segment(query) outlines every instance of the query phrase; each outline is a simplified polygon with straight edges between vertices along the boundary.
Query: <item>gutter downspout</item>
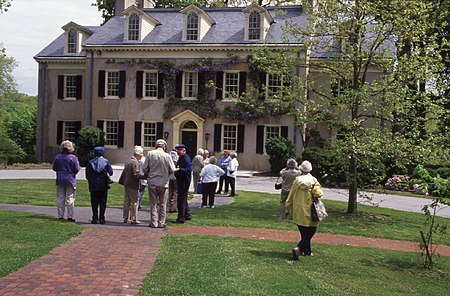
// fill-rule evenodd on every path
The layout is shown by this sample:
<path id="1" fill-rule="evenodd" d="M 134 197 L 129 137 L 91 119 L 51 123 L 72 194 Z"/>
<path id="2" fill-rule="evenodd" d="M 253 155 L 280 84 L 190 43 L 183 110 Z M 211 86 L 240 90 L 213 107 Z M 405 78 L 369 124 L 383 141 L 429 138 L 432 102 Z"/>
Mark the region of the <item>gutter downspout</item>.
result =
<path id="1" fill-rule="evenodd" d="M 46 75 L 47 63 L 39 63 L 39 71 L 40 77 L 39 82 L 40 82 L 38 94 L 38 105 L 39 109 L 38 110 L 39 114 L 38 121 L 39 122 L 38 127 L 36 138 L 37 160 L 39 164 L 43 162 L 44 139 L 43 130 L 44 132 L 45 104 L 45 95 L 46 79 Z"/>
<path id="2" fill-rule="evenodd" d="M 90 70 L 90 80 L 89 87 L 88 106 L 89 110 L 88 111 L 88 120 L 87 124 L 88 126 L 92 126 L 93 100 L 93 85 L 94 65 L 94 51 L 92 50 L 89 52 L 91 53 Z"/>

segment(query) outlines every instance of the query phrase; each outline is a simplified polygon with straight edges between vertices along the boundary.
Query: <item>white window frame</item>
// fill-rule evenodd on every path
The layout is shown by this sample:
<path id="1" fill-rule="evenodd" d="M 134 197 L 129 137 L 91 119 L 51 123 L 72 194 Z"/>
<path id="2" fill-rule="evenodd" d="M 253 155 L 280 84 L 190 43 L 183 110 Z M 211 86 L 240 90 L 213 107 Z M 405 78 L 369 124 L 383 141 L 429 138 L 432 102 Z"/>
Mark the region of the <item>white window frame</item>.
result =
<path id="1" fill-rule="evenodd" d="M 266 76 L 266 98 L 275 100 L 279 100 L 272 97 L 277 94 L 278 94 L 279 90 L 283 88 L 283 75 L 281 74 L 271 73 L 267 73 Z M 272 78 L 277 75 L 279 79 L 276 80 Z M 276 81 L 280 83 L 278 84 L 271 84 L 274 82 L 272 81 Z"/>
<path id="2" fill-rule="evenodd" d="M 142 142 L 144 148 L 146 149 L 150 149 L 155 148 L 158 132 L 158 127 L 157 122 L 145 121 L 147 122 L 142 122 L 141 129 L 141 144 Z M 146 137 L 150 138 L 152 139 L 146 139 L 148 138 Z M 149 131 L 147 134 L 147 130 Z M 153 131 L 153 133 L 150 132 Z"/>
<path id="3" fill-rule="evenodd" d="M 62 135 L 64 140 L 74 141 L 76 138 L 76 129 L 75 131 L 76 125 L 76 121 L 63 121 L 63 135 Z"/>
<path id="4" fill-rule="evenodd" d="M 64 75 L 64 89 L 63 100 L 71 101 L 76 100 L 77 84 L 77 76 L 75 75 Z M 71 85 L 69 85 L 70 82 L 74 83 Z M 69 87 L 71 89 L 69 92 Z M 72 93 L 70 93 L 71 90 Z M 70 95 L 73 94 L 73 96 Z"/>
<path id="5" fill-rule="evenodd" d="M 335 80 L 336 82 L 336 96 L 340 96 L 344 94 L 346 92 L 347 88 L 344 82 L 344 80 L 343 78 L 339 78 Z M 331 80 L 330 86 L 332 93 L 333 91 L 333 80 Z"/>
<path id="6" fill-rule="evenodd" d="M 119 99 L 120 85 L 120 71 L 118 70 L 107 70 L 105 74 L 105 99 Z M 111 86 L 115 86 L 117 89 L 113 91 L 118 93 L 116 94 L 118 95 L 112 94 L 110 93 L 110 84 Z M 114 74 L 118 76 L 116 77 L 110 77 L 110 74 Z M 118 81 L 110 81 L 110 79 L 115 79 Z M 111 89 L 112 92 L 112 88 Z"/>
<path id="7" fill-rule="evenodd" d="M 197 41 L 199 40 L 200 26 L 200 18 L 198 14 L 193 12 L 190 12 L 186 17 L 186 41 Z"/>
<path id="8" fill-rule="evenodd" d="M 238 146 L 238 124 L 222 124 L 222 136 L 221 134 L 222 142 L 222 151 L 226 150 L 231 151 L 236 151 Z M 226 128 L 234 128 L 234 131 L 227 131 L 226 132 Z M 230 133 L 234 133 L 234 135 L 226 135 L 227 132 Z"/>
<path id="9" fill-rule="evenodd" d="M 196 100 L 198 95 L 198 72 L 192 71 L 185 71 L 184 73 L 183 71 L 182 84 L 182 99 L 185 100 Z M 192 83 L 186 84 L 187 75 L 194 75 L 193 77 L 195 81 Z M 188 88 L 192 88 L 192 93 L 190 94 L 186 94 L 188 86 L 190 87 Z"/>
<path id="10" fill-rule="evenodd" d="M 119 121 L 117 120 L 105 120 L 103 124 L 103 128 L 105 144 L 105 147 L 110 148 L 118 148 L 119 140 Z"/>
<path id="11" fill-rule="evenodd" d="M 222 87 L 223 91 L 222 97 L 223 101 L 232 101 L 233 99 L 234 98 L 239 97 L 240 91 L 239 87 L 240 85 L 240 71 L 224 71 Z M 233 74 L 233 75 L 237 74 L 237 84 L 235 85 L 227 85 L 227 76 Z M 236 87 L 235 95 L 233 95 L 233 90 L 231 93 L 226 89 L 229 87 Z"/>
<path id="12" fill-rule="evenodd" d="M 277 136 L 281 136 L 281 125 L 264 125 L 264 136 L 263 149 L 264 154 L 268 154 L 266 152 L 266 146 L 265 148 L 266 141 L 270 138 Z M 278 128 L 278 134 L 276 135 L 271 131 L 272 136 L 269 137 L 269 129 L 275 129 L 273 128 Z"/>
<path id="13" fill-rule="evenodd" d="M 159 88 L 158 90 L 159 84 L 159 78 L 158 71 L 154 70 L 156 71 L 144 71 L 143 76 L 143 87 L 142 91 L 143 95 L 143 100 L 157 100 L 158 98 L 158 94 Z M 147 77 L 151 75 L 156 75 L 156 83 L 147 83 Z M 148 96 L 147 93 L 147 87 L 149 87 L 149 88 L 153 87 L 156 89 L 152 90 L 149 90 L 149 92 L 151 91 L 155 91 L 154 96 Z"/>
<path id="14" fill-rule="evenodd" d="M 262 17 L 260 13 L 256 11 L 253 11 L 249 13 L 248 24 L 248 40 L 261 40 L 262 33 L 261 30 L 263 22 L 262 21 Z M 257 15 L 259 20 L 257 22 L 257 18 L 252 18 Z M 257 31 L 257 38 L 253 38 L 256 33 Z"/>
<path id="15" fill-rule="evenodd" d="M 132 13 L 128 18 L 128 26 L 127 31 L 128 37 L 128 41 L 139 41 L 140 39 L 140 19 L 139 15 Z"/>
<path id="16" fill-rule="evenodd" d="M 67 53 L 78 53 L 78 40 L 77 31 L 73 29 L 69 29 L 67 33 Z"/>

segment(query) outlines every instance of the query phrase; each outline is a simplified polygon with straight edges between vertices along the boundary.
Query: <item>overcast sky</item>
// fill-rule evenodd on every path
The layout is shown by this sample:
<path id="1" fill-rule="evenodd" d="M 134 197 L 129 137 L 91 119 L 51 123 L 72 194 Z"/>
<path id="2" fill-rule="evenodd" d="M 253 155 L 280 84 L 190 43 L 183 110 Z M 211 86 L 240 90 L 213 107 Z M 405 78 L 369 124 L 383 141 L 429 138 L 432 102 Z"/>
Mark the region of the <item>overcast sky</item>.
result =
<path id="1" fill-rule="evenodd" d="M 45 47 L 60 35 L 63 31 L 61 27 L 71 21 L 84 26 L 100 25 L 102 21 L 101 12 L 98 12 L 96 7 L 90 6 L 95 0 L 13 0 L 12 5 L 7 12 L 0 14 L 0 41 L 6 49 L 7 56 L 12 57 L 19 63 L 13 73 L 17 83 L 20 92 L 31 95 L 37 95 L 38 75 L 38 63 L 32 58 Z"/>

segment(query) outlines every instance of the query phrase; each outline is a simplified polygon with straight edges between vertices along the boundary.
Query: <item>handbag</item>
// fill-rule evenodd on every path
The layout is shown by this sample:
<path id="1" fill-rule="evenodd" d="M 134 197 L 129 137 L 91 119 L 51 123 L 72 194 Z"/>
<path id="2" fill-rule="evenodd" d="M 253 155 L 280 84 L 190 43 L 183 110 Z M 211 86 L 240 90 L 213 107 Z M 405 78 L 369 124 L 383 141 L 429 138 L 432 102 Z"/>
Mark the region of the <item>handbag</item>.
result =
<path id="1" fill-rule="evenodd" d="M 203 192 L 203 185 L 202 181 L 199 181 L 197 184 L 196 190 L 197 194 L 202 194 Z"/>
<path id="2" fill-rule="evenodd" d="M 279 177 L 278 177 L 274 187 L 275 187 L 276 190 L 278 190 L 282 189 L 282 183 L 279 182 Z"/>
<path id="3" fill-rule="evenodd" d="M 311 207 L 311 213 L 312 221 L 317 222 L 319 222 L 326 218 L 328 215 L 325 208 L 324 203 L 323 205 L 322 201 L 317 198 L 313 198 L 313 201 Z"/>

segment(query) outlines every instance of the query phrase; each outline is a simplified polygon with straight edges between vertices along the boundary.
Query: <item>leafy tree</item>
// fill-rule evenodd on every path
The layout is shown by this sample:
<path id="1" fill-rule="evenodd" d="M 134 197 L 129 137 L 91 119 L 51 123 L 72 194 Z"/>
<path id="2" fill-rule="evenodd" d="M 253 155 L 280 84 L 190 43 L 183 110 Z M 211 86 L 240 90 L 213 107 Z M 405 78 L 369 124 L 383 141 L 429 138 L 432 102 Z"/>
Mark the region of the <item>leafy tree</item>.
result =
<path id="1" fill-rule="evenodd" d="M 0 0 L 0 13 L 2 13 L 8 11 L 8 9 L 11 5 L 12 0 Z"/>
<path id="2" fill-rule="evenodd" d="M 115 0 L 96 0 L 96 2 L 91 4 L 92 6 L 96 6 L 98 10 L 98 11 L 102 12 L 103 24 L 104 24 L 115 15 Z"/>
<path id="3" fill-rule="evenodd" d="M 93 151 L 94 147 L 104 145 L 104 139 L 102 135 L 102 131 L 99 128 L 88 126 L 82 128 L 79 132 L 78 138 L 76 141 L 76 152 L 79 158 L 80 165 L 85 166 L 90 159 L 94 157 Z"/>
<path id="4" fill-rule="evenodd" d="M 269 156 L 269 161 L 271 165 L 271 173 L 278 174 L 282 169 L 286 167 L 286 163 L 289 158 L 295 158 L 295 145 L 288 139 L 284 137 L 274 137 L 267 139 L 265 145 L 266 151 Z"/>
<path id="5" fill-rule="evenodd" d="M 14 59 L 14 58 L 6 56 L 5 49 L 0 42 L 0 98 L 6 95 L 7 93 L 15 91 L 17 86 L 15 80 L 13 76 L 13 71 L 17 64 Z"/>
<path id="6" fill-rule="evenodd" d="M 9 163 L 9 160 L 16 158 L 20 158 L 25 156 L 25 153 L 22 148 L 13 141 L 4 131 L 0 129 L 0 161 L 3 162 L 3 163 L 6 168 Z"/>

